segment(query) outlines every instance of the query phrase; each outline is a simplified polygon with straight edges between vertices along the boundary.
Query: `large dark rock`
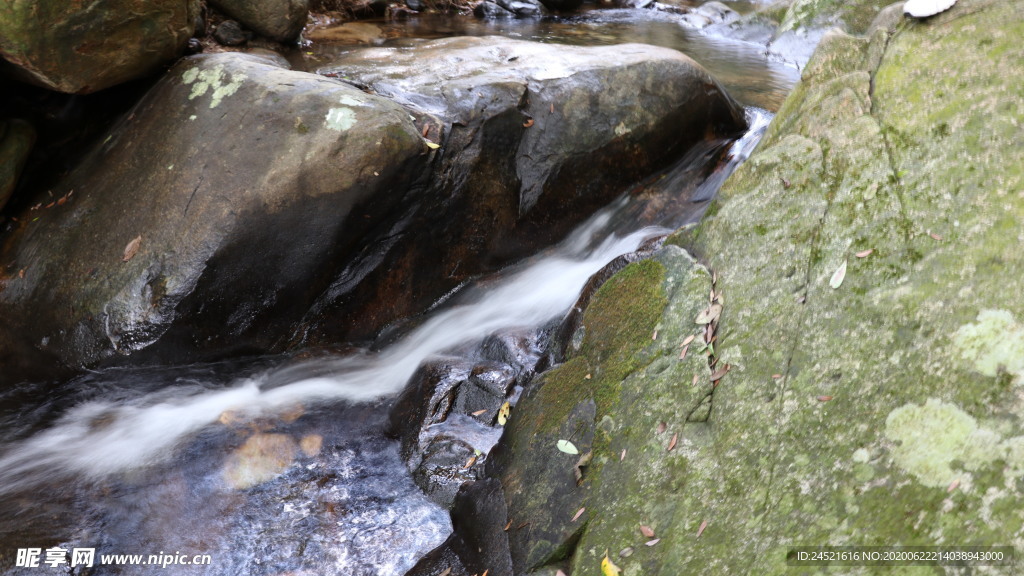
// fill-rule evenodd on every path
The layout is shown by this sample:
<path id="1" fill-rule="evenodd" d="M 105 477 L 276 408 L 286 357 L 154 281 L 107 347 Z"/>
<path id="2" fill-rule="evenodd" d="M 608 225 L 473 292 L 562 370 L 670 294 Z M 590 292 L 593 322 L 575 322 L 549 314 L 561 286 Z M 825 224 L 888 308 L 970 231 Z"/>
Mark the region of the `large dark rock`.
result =
<path id="1" fill-rule="evenodd" d="M 291 42 L 297 39 L 306 23 L 309 9 L 309 0 L 211 0 L 211 3 L 228 15 L 237 20 L 247 28 L 267 38 L 282 42 Z"/>
<path id="2" fill-rule="evenodd" d="M 9 69 L 21 79 L 51 89 L 69 93 L 88 93 L 152 73 L 181 54 L 193 32 L 199 5 L 198 0 L 149 0 L 145 2 L 122 0 L 71 2 L 64 0 L 42 0 L 30 2 L 5 2 L 0 5 L 0 53 L 11 65 Z"/>
<path id="3" fill-rule="evenodd" d="M 160 342 L 153 354 L 184 358 L 199 350 L 267 349 L 299 319 L 347 255 L 393 232 L 413 179 L 421 174 L 427 148 L 404 108 L 324 77 L 281 69 L 268 58 L 233 53 L 191 57 L 173 68 L 52 193 L 63 201 L 38 211 L 18 214 L 20 228 L 3 239 L 0 257 L 6 277 L 0 288 L 0 349 L 31 345 L 53 356 L 55 364 L 88 365 L 116 354 L 130 354 Z"/>
<path id="4" fill-rule="evenodd" d="M 307 336 L 311 342 L 367 337 L 385 324 L 417 312 L 464 280 L 500 267 L 564 236 L 575 224 L 641 178 L 679 157 L 694 144 L 743 129 L 743 112 L 699 65 L 677 51 L 642 45 L 580 48 L 492 38 L 455 38 L 392 48 L 357 51 L 321 70 L 390 97 L 423 118 L 423 134 L 440 145 L 429 200 L 412 216 L 415 235 L 398 237 L 349 267 L 325 294 L 307 320 Z M 426 270 L 419 262 L 432 262 Z"/>

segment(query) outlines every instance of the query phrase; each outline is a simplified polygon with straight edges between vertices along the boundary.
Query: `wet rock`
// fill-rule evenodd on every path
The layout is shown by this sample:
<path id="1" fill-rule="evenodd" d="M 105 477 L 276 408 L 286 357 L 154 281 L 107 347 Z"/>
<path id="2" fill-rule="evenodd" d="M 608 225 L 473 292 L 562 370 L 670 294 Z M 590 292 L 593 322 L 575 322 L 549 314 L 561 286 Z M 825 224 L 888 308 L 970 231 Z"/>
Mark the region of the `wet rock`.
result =
<path id="1" fill-rule="evenodd" d="M 426 7 L 424 0 L 405 0 L 405 4 L 410 10 L 417 11 L 423 11 Z"/>
<path id="2" fill-rule="evenodd" d="M 50 364 L 87 365 L 115 355 L 137 354 L 143 349 L 153 358 L 190 358 L 232 350 L 269 348 L 304 313 L 336 263 L 394 231 L 395 223 L 380 224 L 410 200 L 406 194 L 422 168 L 426 146 L 403 108 L 328 78 L 280 69 L 259 56 L 232 54 L 194 56 L 179 63 L 102 141 L 89 157 L 52 191 L 55 198 L 68 197 L 68 201 L 41 214 L 19 213 L 21 228 L 5 236 L 0 255 L 5 270 L 26 270 L 0 288 L 0 342 L 16 341 L 38 347 L 56 359 Z"/>
<path id="3" fill-rule="evenodd" d="M 211 0 L 211 3 L 228 15 L 237 20 L 247 28 L 269 39 L 282 42 L 292 42 L 296 40 L 306 23 L 309 9 L 308 0 Z"/>
<path id="4" fill-rule="evenodd" d="M 1006 272 L 1024 266 L 1015 231 L 1024 200 L 1006 192 L 1024 187 L 1021 103 L 1009 98 L 1024 61 L 1011 3 L 962 2 L 924 24 L 872 27 L 870 39 L 836 31 L 826 35 L 753 156 L 730 177 L 704 222 L 679 232 L 652 260 L 630 264 L 599 289 L 584 312 L 582 340 L 565 363 L 541 376 L 523 396 L 492 461 L 511 518 L 563 530 L 509 543 L 517 574 L 531 569 L 517 558 L 569 558 L 575 568 L 595 572 L 605 551 L 635 550 L 616 562 L 624 573 L 679 574 L 714 565 L 716 573 L 781 573 L 789 570 L 786 551 L 796 544 L 854 545 L 869 540 L 933 547 L 952 540 L 1007 546 L 1020 531 L 1024 470 L 1024 406 L 1021 402 L 1024 311 L 1022 278 Z M 572 408 L 589 399 L 596 403 L 594 457 L 577 493 L 558 494 L 567 480 L 535 471 L 554 458 L 543 450 L 561 436 Z M 708 358 L 692 349 L 680 360 L 680 343 L 701 329 L 693 320 L 708 302 L 712 281 L 725 298 L 715 349 L 716 366 L 732 368 L 712 384 Z M 638 546 L 637 524 L 651 526 L 658 535 L 689 535 L 700 546 Z M 583 525 L 571 536 L 565 509 L 586 507 Z M 973 47 L 980 43 L 1007 56 L 997 63 Z M 830 280 L 842 265 L 848 269 L 840 286 Z M 700 255 L 703 266 L 679 246 Z M 970 33 L 987 30 L 984 40 Z"/>
<path id="5" fill-rule="evenodd" d="M 736 11 L 721 3 L 722 2 L 712 1 L 703 4 L 681 16 L 680 23 L 686 26 L 698 29 L 702 29 L 715 24 L 728 24 L 734 22 L 741 17 Z"/>
<path id="6" fill-rule="evenodd" d="M 543 12 L 543 6 L 539 0 L 496 0 L 497 4 L 501 7 L 519 17 L 527 17 L 540 16 Z"/>
<path id="7" fill-rule="evenodd" d="M 252 436 L 228 458 L 224 465 L 222 477 L 226 484 L 235 489 L 245 489 L 275 478 L 290 466 L 298 453 L 299 447 L 290 436 L 282 434 L 266 434 L 260 433 Z"/>
<path id="8" fill-rule="evenodd" d="M 238 22 L 231 20 L 226 20 L 219 24 L 216 28 L 213 35 L 216 41 L 222 45 L 227 46 L 238 46 L 246 43 L 250 39 Z"/>
<path id="9" fill-rule="evenodd" d="M 473 12 L 476 17 L 484 19 L 498 19 L 511 18 L 515 17 L 515 14 L 493 2 L 486 0 L 474 6 Z"/>
<path id="10" fill-rule="evenodd" d="M 437 152 L 429 200 L 409 214 L 416 236 L 394 238 L 338 277 L 308 317 L 307 342 L 343 340 L 371 336 L 382 324 L 418 312 L 468 278 L 493 270 L 563 236 L 580 220 L 650 171 L 665 165 L 705 138 L 731 133 L 744 124 L 741 110 L 696 63 L 678 52 L 644 45 L 580 48 L 501 39 L 463 37 L 355 52 L 320 70 L 365 86 L 404 105 L 420 118 L 425 137 L 443 147 Z M 430 271 L 413 263 L 434 261 Z M 622 102 L 642 102 L 640 106 L 623 107 Z"/>
<path id="11" fill-rule="evenodd" d="M 487 337 L 481 345 L 481 355 L 485 358 L 511 367 L 517 384 L 529 382 L 546 346 L 546 334 L 540 331 L 534 330 L 527 331 L 503 332 Z"/>
<path id="12" fill-rule="evenodd" d="M 37 2 L 8 2 L 0 6 L 0 52 L 7 61 L 9 69 L 21 80 L 66 93 L 88 93 L 154 73 L 181 54 L 194 31 L 195 18 L 199 11 L 199 0 L 155 0 L 141 3 L 130 0 L 110 0 L 99 9 L 94 4 L 57 0 L 42 0 Z"/>
<path id="13" fill-rule="evenodd" d="M 474 448 L 466 442 L 457 438 L 442 435 L 431 438 L 423 450 L 421 461 L 412 471 L 413 479 L 431 500 L 446 508 L 451 506 L 459 489 L 464 483 L 477 479 L 475 466 L 477 459 Z"/>
<path id="14" fill-rule="evenodd" d="M 19 119 L 0 120 L 0 208 L 1 210 L 14 191 L 22 170 L 36 140 L 36 132 L 31 124 Z"/>
<path id="15" fill-rule="evenodd" d="M 564 12 L 576 10 L 582 4 L 582 0 L 541 0 L 544 7 L 550 10 Z"/>

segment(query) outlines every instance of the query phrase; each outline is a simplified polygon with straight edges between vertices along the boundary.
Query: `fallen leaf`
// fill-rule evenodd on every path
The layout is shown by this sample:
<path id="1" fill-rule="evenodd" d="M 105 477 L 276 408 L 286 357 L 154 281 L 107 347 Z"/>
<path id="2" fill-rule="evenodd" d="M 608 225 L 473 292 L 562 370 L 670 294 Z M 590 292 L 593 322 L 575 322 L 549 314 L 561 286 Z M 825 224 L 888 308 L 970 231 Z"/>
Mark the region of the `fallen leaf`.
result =
<path id="1" fill-rule="evenodd" d="M 702 534 L 706 528 L 708 524 L 707 519 L 703 520 L 697 532 L 696 537 L 699 538 Z"/>
<path id="2" fill-rule="evenodd" d="M 696 385 L 699 381 L 699 376 L 698 374 L 694 374 L 692 380 L 692 384 L 690 385 Z"/>
<path id="3" fill-rule="evenodd" d="M 643 536 L 650 539 L 655 537 L 655 533 L 653 529 L 645 525 L 640 525 L 639 529 Z"/>
<path id="4" fill-rule="evenodd" d="M 481 576 L 488 576 L 489 570 L 490 569 L 485 569 Z"/>
<path id="5" fill-rule="evenodd" d="M 791 184 L 791 182 L 787 179 L 785 177 L 781 177 L 782 182 L 784 187 L 784 189 L 786 189 L 790 188 Z"/>
<path id="6" fill-rule="evenodd" d="M 688 351 L 689 346 L 687 345 L 682 348 L 682 349 L 680 353 L 679 358 L 681 360 L 685 359 L 686 356 Z"/>
<path id="7" fill-rule="evenodd" d="M 468 469 L 472 467 L 476 462 L 478 458 L 476 455 L 475 455 L 470 458 L 469 459 L 463 467 L 463 469 Z"/>
<path id="8" fill-rule="evenodd" d="M 564 453 L 572 455 L 578 455 L 579 451 L 577 447 L 571 442 L 567 440 L 558 440 L 556 445 L 558 450 Z"/>
<path id="9" fill-rule="evenodd" d="M 820 402 L 827 402 L 833 399 L 833 396 L 823 395 L 819 396 L 817 396 L 817 400 Z"/>
<path id="10" fill-rule="evenodd" d="M 581 507 L 575 514 L 572 518 L 570 522 L 575 522 L 582 516 L 585 511 L 585 507 Z"/>
<path id="11" fill-rule="evenodd" d="M 701 325 L 707 325 L 709 324 L 718 318 L 722 311 L 722 306 L 718 304 L 712 304 L 701 312 L 695 319 L 695 323 Z"/>
<path id="12" fill-rule="evenodd" d="M 655 545 L 660 542 L 660 539 L 654 539 L 645 543 L 646 546 L 650 547 Z"/>
<path id="13" fill-rule="evenodd" d="M 938 241 L 944 240 L 943 239 L 943 237 L 937 234 L 929 232 L 929 236 Z"/>
<path id="14" fill-rule="evenodd" d="M 566 574 L 561 570 L 557 570 L 556 572 L 556 576 L 566 576 Z"/>
<path id="15" fill-rule="evenodd" d="M 656 341 L 657 339 L 658 334 L 658 330 L 654 330 L 652 336 L 652 341 Z"/>
<path id="16" fill-rule="evenodd" d="M 695 339 L 695 335 L 691 334 L 684 339 L 680 346 L 682 347 L 686 347 L 687 346 Z"/>
<path id="17" fill-rule="evenodd" d="M 774 374 L 770 377 L 773 379 L 777 379 L 776 380 L 783 378 L 781 374 Z"/>
<path id="18" fill-rule="evenodd" d="M 509 520 L 507 524 L 505 525 L 504 530 L 504 531 L 508 531 L 512 524 L 512 520 Z"/>
<path id="19" fill-rule="evenodd" d="M 667 448 L 667 451 L 673 451 L 676 446 L 678 438 L 678 433 L 675 433 L 670 441 L 670 442 Z"/>
<path id="20" fill-rule="evenodd" d="M 452 568 L 448 568 L 442 572 L 439 576 L 450 576 Z"/>
<path id="21" fill-rule="evenodd" d="M 470 413 L 474 416 L 479 416 L 484 414 L 489 410 L 485 409 L 481 409 L 483 410 L 478 410 L 474 412 Z"/>
<path id="22" fill-rule="evenodd" d="M 24 279 L 25 275 L 25 268 L 23 268 L 19 270 L 18 275 L 19 279 Z"/>
<path id="23" fill-rule="evenodd" d="M 432 150 L 440 148 L 440 145 L 436 143 L 428 141 L 425 142 L 428 148 L 432 149 Z"/>
<path id="24" fill-rule="evenodd" d="M 422 137 L 426 138 L 429 132 L 429 128 L 430 128 L 429 124 L 425 124 L 423 127 L 421 134 Z"/>
<path id="25" fill-rule="evenodd" d="M 528 118 L 526 122 L 523 123 L 523 127 L 528 128 L 533 126 L 534 125 L 534 121 L 532 118 Z"/>
<path id="26" fill-rule="evenodd" d="M 719 380 L 727 374 L 731 368 L 730 364 L 725 364 L 711 375 L 710 379 L 713 383 Z"/>
<path id="27" fill-rule="evenodd" d="M 634 550 L 632 547 L 628 547 L 623 549 L 619 552 L 619 556 L 623 558 L 625 558 L 629 557 L 633 554 Z"/>
<path id="28" fill-rule="evenodd" d="M 605 556 L 601 563 L 601 569 L 603 576 L 620 576 L 621 570 L 608 558 L 607 551 Z"/>
<path id="29" fill-rule="evenodd" d="M 142 235 L 140 235 L 130 241 L 126 246 L 124 250 L 122 261 L 126 262 L 132 259 L 138 252 L 140 248 L 142 239 Z"/>
<path id="30" fill-rule="evenodd" d="M 847 262 L 845 259 L 839 267 L 834 273 L 831 278 L 829 284 L 834 289 L 838 289 L 842 284 L 846 274 L 847 266 Z"/>
<path id="31" fill-rule="evenodd" d="M 658 423 L 657 430 L 657 434 L 661 434 L 665 432 L 667 428 L 667 424 L 663 421 Z"/>
<path id="32" fill-rule="evenodd" d="M 858 252 L 854 255 L 858 258 L 864 258 L 868 256 L 873 253 L 873 249 L 870 249 L 859 252 Z"/>
<path id="33" fill-rule="evenodd" d="M 960 479 L 958 478 L 951 482 L 947 490 L 947 493 L 951 493 L 957 489 L 960 484 Z"/>
<path id="34" fill-rule="evenodd" d="M 623 449 L 620 455 L 620 462 L 625 460 L 626 455 L 626 449 Z"/>
<path id="35" fill-rule="evenodd" d="M 506 401 L 499 409 L 497 419 L 498 425 L 504 426 L 510 416 L 511 407 L 510 402 Z"/>
<path id="36" fill-rule="evenodd" d="M 592 378 L 592 375 L 588 373 L 588 374 L 585 375 L 584 379 L 589 380 Z"/>

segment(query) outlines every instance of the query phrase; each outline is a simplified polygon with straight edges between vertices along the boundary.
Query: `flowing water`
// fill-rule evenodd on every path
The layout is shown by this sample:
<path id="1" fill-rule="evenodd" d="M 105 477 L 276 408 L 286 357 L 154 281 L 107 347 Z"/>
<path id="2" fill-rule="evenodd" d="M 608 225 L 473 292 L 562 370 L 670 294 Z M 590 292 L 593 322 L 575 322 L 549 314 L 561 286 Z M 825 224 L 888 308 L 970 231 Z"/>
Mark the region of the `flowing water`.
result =
<path id="1" fill-rule="evenodd" d="M 59 386 L 25 384 L 0 393 L 0 572 L 8 574 L 67 573 L 76 547 L 96 552 L 90 574 L 152 573 L 152 563 L 174 563 L 174 574 L 328 574 L 398 576 L 446 538 L 452 528 L 446 511 L 427 499 L 414 484 L 400 456 L 397 443 L 382 434 L 390 402 L 425 360 L 469 347 L 495 333 L 544 325 L 563 316 L 590 276 L 614 258 L 697 218 L 729 172 L 751 152 L 771 115 L 750 108 L 751 132 L 736 142 L 707 144 L 590 219 L 561 244 L 447 297 L 414 326 L 372 350 L 312 358 L 261 358 L 195 366 L 108 370 L 85 375 Z M 39 548 L 40 568 L 17 568 L 16 549 Z M 138 555 L 142 558 L 110 558 L 101 566 L 103 555 Z M 54 565 L 46 565 L 48 548 Z M 187 560 L 210 564 L 182 565 Z"/>

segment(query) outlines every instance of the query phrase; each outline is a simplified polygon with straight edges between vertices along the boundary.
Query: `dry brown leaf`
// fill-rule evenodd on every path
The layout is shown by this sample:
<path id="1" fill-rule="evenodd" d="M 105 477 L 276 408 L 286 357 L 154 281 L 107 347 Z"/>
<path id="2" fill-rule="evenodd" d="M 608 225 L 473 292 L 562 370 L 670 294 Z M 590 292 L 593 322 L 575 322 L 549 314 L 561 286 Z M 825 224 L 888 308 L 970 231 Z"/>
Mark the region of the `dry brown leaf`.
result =
<path id="1" fill-rule="evenodd" d="M 142 240 L 142 236 L 140 235 L 130 241 L 126 246 L 124 250 L 122 261 L 126 262 L 132 259 L 138 252 L 140 248 Z"/>
<path id="2" fill-rule="evenodd" d="M 661 434 L 665 432 L 667 428 L 667 424 L 663 421 L 658 423 L 657 430 L 657 434 Z"/>
<path id="3" fill-rule="evenodd" d="M 592 375 L 588 373 L 588 374 L 585 375 L 584 379 L 589 380 L 592 378 Z"/>
<path id="4" fill-rule="evenodd" d="M 490 569 L 485 569 L 481 576 L 488 576 L 489 570 Z"/>
<path id="5" fill-rule="evenodd" d="M 692 384 L 690 385 L 694 385 L 698 384 L 699 380 L 699 376 L 698 374 L 694 374 L 692 380 Z"/>
<path id="6" fill-rule="evenodd" d="M 680 346 L 682 347 L 686 347 L 687 346 L 695 339 L 695 335 L 691 334 L 691 335 L 687 336 L 682 342 Z"/>
<path id="7" fill-rule="evenodd" d="M 19 270 L 18 275 L 19 279 L 24 279 L 25 275 L 25 268 L 23 268 Z"/>
<path id="8" fill-rule="evenodd" d="M 532 118 L 528 118 L 526 122 L 523 123 L 523 127 L 528 128 L 533 126 L 534 125 L 534 121 Z"/>
<path id="9" fill-rule="evenodd" d="M 869 249 L 855 253 L 856 258 L 864 258 L 868 256 L 873 253 L 873 249 Z"/>
<path id="10" fill-rule="evenodd" d="M 422 137 L 425 138 L 428 136 L 430 126 L 428 125 L 430 124 L 425 124 L 423 127 L 421 134 Z"/>
<path id="11" fill-rule="evenodd" d="M 625 460 L 626 455 L 626 449 L 623 449 L 620 455 L 620 462 Z"/>
<path id="12" fill-rule="evenodd" d="M 943 237 L 937 234 L 929 232 L 929 236 L 930 236 L 935 240 L 939 241 L 943 240 Z"/>
<path id="13" fill-rule="evenodd" d="M 450 576 L 452 568 L 448 568 L 442 572 L 439 576 Z"/>
<path id="14" fill-rule="evenodd" d="M 819 396 L 817 396 L 817 400 L 820 402 L 827 402 L 833 399 L 833 396 L 823 395 Z"/>
<path id="15" fill-rule="evenodd" d="M 582 516 L 585 511 L 585 507 L 581 507 L 575 514 L 572 518 L 571 522 L 575 522 L 576 521 Z"/>
<path id="16" fill-rule="evenodd" d="M 660 542 L 660 538 L 656 538 L 645 543 L 646 546 L 650 547 L 655 545 L 659 543 Z"/>
<path id="17" fill-rule="evenodd" d="M 478 458 L 475 454 L 474 456 L 473 456 L 469 459 L 463 467 L 465 469 L 471 468 L 476 462 Z"/>
<path id="18" fill-rule="evenodd" d="M 702 534 L 706 528 L 708 524 L 707 519 L 703 520 L 697 532 L 696 537 L 699 538 Z"/>
<path id="19" fill-rule="evenodd" d="M 655 537 L 655 533 L 653 529 L 648 526 L 644 525 L 640 525 L 639 529 L 643 536 L 650 539 Z"/>
<path id="20" fill-rule="evenodd" d="M 553 114 L 554 112 L 554 105 L 552 102 L 550 105 L 549 112 Z"/>
<path id="21" fill-rule="evenodd" d="M 722 311 L 722 306 L 718 304 L 712 304 L 698 314 L 695 320 L 695 324 L 705 325 L 709 324 L 718 318 Z"/>
<path id="22" fill-rule="evenodd" d="M 478 410 L 474 412 L 470 413 L 474 416 L 479 416 L 484 414 L 489 410 L 485 409 L 481 409 L 483 410 Z"/>
<path id="23" fill-rule="evenodd" d="M 667 448 L 667 451 L 673 451 L 676 446 L 678 438 L 678 433 L 675 433 L 670 441 L 670 442 Z"/>
<path id="24" fill-rule="evenodd" d="M 947 490 L 947 493 L 951 493 L 957 489 L 960 484 L 960 479 L 958 478 L 951 482 Z"/>
<path id="25" fill-rule="evenodd" d="M 689 346 L 687 345 L 682 348 L 682 349 L 679 356 L 679 360 L 683 360 L 686 356 L 688 351 Z"/>
<path id="26" fill-rule="evenodd" d="M 731 367 L 729 364 L 725 364 L 711 375 L 710 380 L 714 382 L 718 381 L 728 373 Z"/>
<path id="27" fill-rule="evenodd" d="M 512 520 L 509 520 L 507 524 L 505 525 L 504 530 L 504 531 L 508 531 L 512 524 Z"/>
<path id="28" fill-rule="evenodd" d="M 653 331 L 652 337 L 652 341 L 657 341 L 658 331 L 657 329 Z"/>
<path id="29" fill-rule="evenodd" d="M 770 377 L 773 379 L 777 379 L 776 380 L 783 378 L 781 374 L 774 374 Z"/>

